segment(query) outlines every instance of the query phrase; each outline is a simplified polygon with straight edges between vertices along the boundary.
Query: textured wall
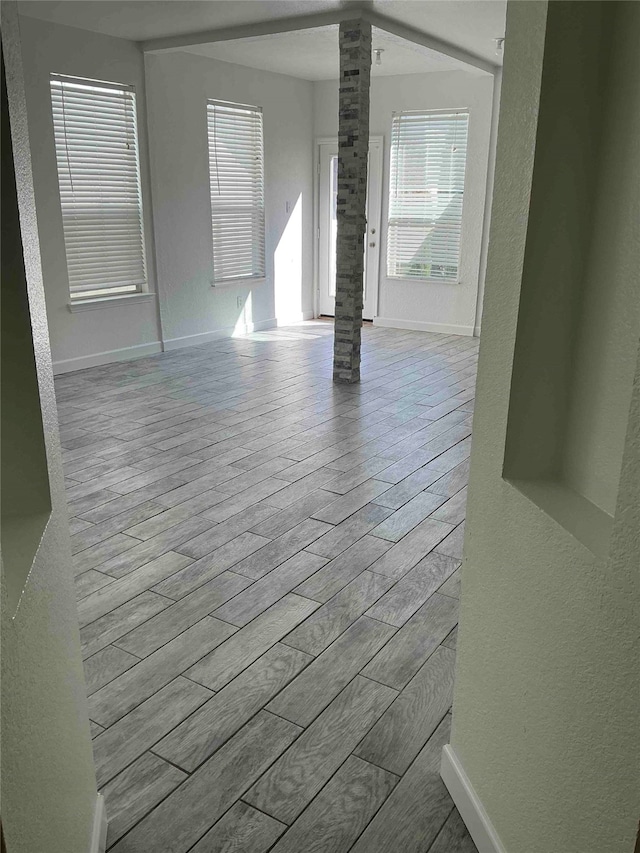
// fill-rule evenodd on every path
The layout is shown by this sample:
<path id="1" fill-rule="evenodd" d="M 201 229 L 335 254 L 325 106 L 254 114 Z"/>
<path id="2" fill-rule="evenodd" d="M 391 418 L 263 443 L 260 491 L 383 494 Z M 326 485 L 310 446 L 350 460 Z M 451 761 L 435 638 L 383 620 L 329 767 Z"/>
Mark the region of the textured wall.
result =
<path id="1" fill-rule="evenodd" d="M 335 323 L 333 381 L 349 383 L 358 382 L 360 378 L 361 334 L 363 304 L 364 238 L 366 227 L 367 172 L 368 166 L 371 51 L 371 24 L 358 20 L 341 22 L 339 34 L 340 68 L 339 98 L 336 268 Z"/>
<path id="2" fill-rule="evenodd" d="M 2 40 L 6 67 L 17 178 L 17 186 L 26 271 L 19 264 L 3 279 L 2 287 L 27 289 L 46 448 L 52 511 L 16 613 L 6 597 L 5 575 L 15 567 L 3 563 L 2 626 L 2 825 L 7 848 L 12 853 L 88 853 L 96 798 L 96 785 L 89 730 L 74 591 L 70 571 L 71 561 L 47 323 L 38 244 L 15 3 L 2 3 Z M 3 182 L 3 224 L 18 215 L 12 188 Z M 33 356 L 30 347 L 12 360 L 12 371 L 27 371 Z M 2 424 L 16 413 L 2 406 Z M 3 146 L 2 157 L 11 156 L 11 150 Z"/>
<path id="3" fill-rule="evenodd" d="M 452 738 L 452 747 L 481 800 L 508 853 L 631 853 L 637 829 L 640 755 L 637 734 L 637 698 L 640 691 L 638 657 L 638 567 L 640 563 L 638 393 L 638 326 L 637 299 L 638 239 L 616 243 L 609 275 L 598 282 L 598 298 L 606 312 L 628 298 L 626 320 L 607 328 L 598 346 L 609 352 L 625 339 L 619 370 L 624 379 L 623 400 L 609 409 L 612 434 L 622 433 L 617 462 L 622 474 L 616 485 L 615 515 L 605 556 L 597 556 L 540 507 L 502 477 L 502 471 L 524 265 L 545 263 L 544 245 L 538 258 L 527 256 L 535 209 L 529 209 L 537 145 L 556 152 L 558 170 L 572 167 L 577 155 L 565 147 L 557 123 L 538 124 L 539 101 L 546 81 L 551 88 L 562 83 L 562 71 L 573 50 L 582 52 L 584 42 L 548 37 L 592 27 L 602 35 L 602 49 L 591 53 L 592 63 L 606 62 L 614 56 L 604 101 L 624 108 L 627 121 L 616 141 L 604 135 L 597 163 L 611 175 L 610 157 L 620 158 L 632 185 L 638 186 L 638 99 L 625 98 L 625 81 L 636 81 L 640 74 L 636 45 L 640 26 L 640 7 L 633 3 L 509 3 L 501 111 L 471 467 Z M 578 197 L 568 196 L 562 202 L 568 224 Z M 599 93 L 585 87 L 583 98 L 599 98 Z M 599 429 L 597 424 L 583 423 L 582 430 Z M 544 337 L 544 313 L 537 332 Z M 547 306 L 548 320 L 553 320 L 553 305 Z M 595 254 L 606 249 L 596 240 Z M 536 215 L 546 215 L 543 204 Z"/>

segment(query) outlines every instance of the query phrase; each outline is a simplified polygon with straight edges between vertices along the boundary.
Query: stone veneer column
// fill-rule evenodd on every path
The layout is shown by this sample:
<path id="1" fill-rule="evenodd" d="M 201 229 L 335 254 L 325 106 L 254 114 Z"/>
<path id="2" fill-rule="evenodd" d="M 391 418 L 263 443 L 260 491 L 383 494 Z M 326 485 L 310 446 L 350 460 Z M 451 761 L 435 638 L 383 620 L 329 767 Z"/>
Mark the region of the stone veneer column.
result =
<path id="1" fill-rule="evenodd" d="M 363 299 L 364 241 L 366 226 L 366 203 L 369 133 L 369 105 L 371 54 L 371 25 L 363 20 L 341 21 L 339 33 L 340 67 L 339 109 L 339 139 L 337 207 L 336 289 L 333 382 L 354 383 L 360 381 L 360 357 Z"/>

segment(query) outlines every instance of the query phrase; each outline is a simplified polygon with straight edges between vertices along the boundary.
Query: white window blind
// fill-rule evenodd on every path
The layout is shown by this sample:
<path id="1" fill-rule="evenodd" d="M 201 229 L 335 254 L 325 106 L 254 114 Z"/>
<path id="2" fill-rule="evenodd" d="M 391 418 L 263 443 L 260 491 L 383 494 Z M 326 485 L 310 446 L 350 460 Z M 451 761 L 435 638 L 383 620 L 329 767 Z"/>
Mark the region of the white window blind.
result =
<path id="1" fill-rule="evenodd" d="M 263 120 L 261 108 L 208 100 L 207 108 L 211 209 L 212 217 L 214 281 L 243 278 L 259 278 L 265 275 L 264 159 L 263 150 Z"/>
<path id="2" fill-rule="evenodd" d="M 463 111 L 430 113 L 405 112 L 393 114 L 392 127 L 389 211 L 387 250 L 387 272 L 390 277 L 458 281 L 461 226 L 467 146 L 468 113 Z"/>
<path id="3" fill-rule="evenodd" d="M 141 291 L 146 281 L 137 134 L 135 93 L 132 86 L 51 75 L 50 82 L 60 196 L 71 298 L 106 296 Z"/>

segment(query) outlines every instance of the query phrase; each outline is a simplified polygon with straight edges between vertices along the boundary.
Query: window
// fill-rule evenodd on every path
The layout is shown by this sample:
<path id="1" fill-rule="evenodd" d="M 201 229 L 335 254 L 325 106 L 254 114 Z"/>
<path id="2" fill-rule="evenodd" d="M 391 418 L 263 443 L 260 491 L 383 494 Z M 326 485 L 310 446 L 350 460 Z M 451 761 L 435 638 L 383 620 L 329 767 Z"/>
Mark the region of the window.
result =
<path id="1" fill-rule="evenodd" d="M 214 281 L 218 282 L 237 279 L 260 278 L 265 275 L 265 243 L 263 133 L 262 110 L 257 107 L 208 100 L 207 108 L 211 210 L 212 216 Z"/>
<path id="2" fill-rule="evenodd" d="M 138 154 L 135 92 L 131 86 L 52 75 L 50 81 L 58 175 L 70 292 L 73 299 L 119 295 L 141 291 L 146 284 L 141 195 Z"/>
<path id="3" fill-rule="evenodd" d="M 453 282 L 458 281 L 461 225 L 467 144 L 468 112 L 456 111 L 423 113 L 409 112 L 393 114 L 392 126 L 389 213 L 387 248 L 387 276 L 415 279 L 431 279 Z"/>

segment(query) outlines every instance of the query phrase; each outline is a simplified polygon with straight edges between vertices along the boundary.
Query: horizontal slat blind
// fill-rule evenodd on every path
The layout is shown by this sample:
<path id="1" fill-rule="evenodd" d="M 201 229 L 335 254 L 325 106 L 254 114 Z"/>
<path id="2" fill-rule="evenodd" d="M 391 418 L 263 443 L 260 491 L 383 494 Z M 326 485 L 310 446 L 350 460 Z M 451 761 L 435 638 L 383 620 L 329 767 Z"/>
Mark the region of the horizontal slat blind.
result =
<path id="1" fill-rule="evenodd" d="M 209 100 L 207 105 L 210 187 L 212 220 L 214 281 L 242 278 L 263 277 L 265 272 L 264 162 L 262 109 L 256 107 L 233 104 Z"/>
<path id="2" fill-rule="evenodd" d="M 70 290 L 72 298 L 141 291 L 146 281 L 137 134 L 135 93 L 132 87 L 107 82 L 78 80 L 52 74 L 50 81 L 59 185 Z"/>
<path id="3" fill-rule="evenodd" d="M 387 249 L 387 271 L 389 276 L 450 281 L 458 281 L 462 211 L 467 147 L 468 112 L 457 111 L 445 113 L 398 113 L 393 115 L 392 128 L 389 213 Z"/>

